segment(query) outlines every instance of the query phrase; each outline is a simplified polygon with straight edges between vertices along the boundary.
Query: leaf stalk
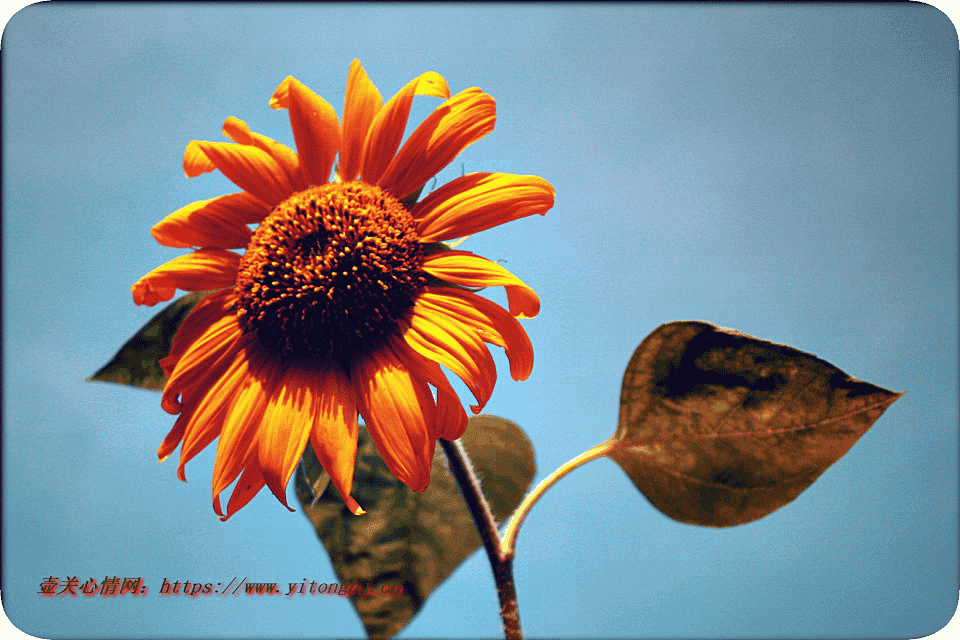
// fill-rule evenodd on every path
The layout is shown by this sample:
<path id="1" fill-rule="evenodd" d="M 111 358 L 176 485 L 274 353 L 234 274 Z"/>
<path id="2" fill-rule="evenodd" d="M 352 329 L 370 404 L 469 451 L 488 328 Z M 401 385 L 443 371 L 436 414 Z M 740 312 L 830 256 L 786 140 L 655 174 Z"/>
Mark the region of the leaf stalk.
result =
<path id="1" fill-rule="evenodd" d="M 578 467 L 586 463 L 604 455 L 616 446 L 617 442 L 611 439 L 586 451 L 564 464 L 539 483 L 533 491 L 526 495 L 514 513 L 505 531 L 500 546 L 500 555 L 511 560 L 515 555 L 515 547 L 519 529 L 531 508 L 553 484 Z"/>

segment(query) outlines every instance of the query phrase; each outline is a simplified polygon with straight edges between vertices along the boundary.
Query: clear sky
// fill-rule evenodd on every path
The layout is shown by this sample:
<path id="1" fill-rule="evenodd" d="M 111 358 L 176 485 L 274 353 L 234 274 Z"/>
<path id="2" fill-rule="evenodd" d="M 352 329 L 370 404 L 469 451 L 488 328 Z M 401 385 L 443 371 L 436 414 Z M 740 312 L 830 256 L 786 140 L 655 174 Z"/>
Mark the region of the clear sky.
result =
<path id="1" fill-rule="evenodd" d="M 539 292 L 541 316 L 524 323 L 537 352 L 533 376 L 519 384 L 503 373 L 487 409 L 523 426 L 537 450 L 537 479 L 614 433 L 622 372 L 638 343 L 664 321 L 704 320 L 817 354 L 854 376 L 905 394 L 844 458 L 793 503 L 757 522 L 721 531 L 680 524 L 655 511 L 611 460 L 594 461 L 563 480 L 534 509 L 521 531 L 515 567 L 523 626 L 529 637 L 921 637 L 947 624 L 957 604 L 958 297 L 957 232 L 958 41 L 948 17 L 926 5 L 260 5 L 39 5 L 18 12 L 3 32 L 3 217 L 2 221 L 3 387 L 3 609 L 16 626 L 39 637 L 353 637 L 364 631 L 349 602 L 338 598 L 160 597 L 162 579 L 214 582 L 246 575 L 250 581 L 337 581 L 329 560 L 303 513 L 289 513 L 266 491 L 225 524 L 210 509 L 213 447 L 189 463 L 187 484 L 177 481 L 175 459 L 158 466 L 155 450 L 173 422 L 152 392 L 84 380 L 157 310 L 133 306 L 129 285 L 178 252 L 157 245 L 147 230 L 164 215 L 188 203 L 236 190 L 222 175 L 185 179 L 180 161 L 191 139 L 219 140 L 223 119 L 236 115 L 264 134 L 293 145 L 287 116 L 266 106 L 273 90 L 288 74 L 299 78 L 341 112 L 348 65 L 357 57 L 386 99 L 423 71 L 439 71 L 454 92 L 476 85 L 497 98 L 497 128 L 439 175 L 439 185 L 466 170 L 538 174 L 556 186 L 556 206 L 544 217 L 525 219 L 470 237 L 462 248 L 501 261 Z M 477 552 L 440 587 L 400 637 L 498 637 L 502 634 L 487 557 Z M 142 598 L 41 598 L 38 585 L 47 576 L 93 578 L 141 576 L 151 592 Z M 419 97 L 410 121 L 417 122 L 440 101 Z"/>

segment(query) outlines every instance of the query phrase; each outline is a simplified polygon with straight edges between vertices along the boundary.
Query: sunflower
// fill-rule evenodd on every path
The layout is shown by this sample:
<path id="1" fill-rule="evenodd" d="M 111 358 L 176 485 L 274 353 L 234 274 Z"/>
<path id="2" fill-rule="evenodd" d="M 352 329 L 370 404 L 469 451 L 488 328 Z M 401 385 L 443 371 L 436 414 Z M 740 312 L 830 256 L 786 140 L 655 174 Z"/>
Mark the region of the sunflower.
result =
<path id="1" fill-rule="evenodd" d="M 427 489 L 436 440 L 460 438 L 468 423 L 464 409 L 440 365 L 457 375 L 475 398 L 477 414 L 490 398 L 498 374 L 487 344 L 504 348 L 513 380 L 525 380 L 531 373 L 534 349 L 517 319 L 533 317 L 540 311 L 537 293 L 503 267 L 475 254 L 449 248 L 444 242 L 550 209 L 554 201 L 554 188 L 540 177 L 472 172 L 450 182 L 416 202 L 425 183 L 469 145 L 493 130 L 496 117 L 494 98 L 473 87 L 451 97 L 445 79 L 430 71 L 411 81 L 385 104 L 357 60 L 349 69 L 342 124 L 329 104 L 291 76 L 283 80 L 268 105 L 288 112 L 297 151 L 250 130 L 244 122 L 230 116 L 222 127 L 229 142 L 191 141 L 185 150 L 184 171 L 189 178 L 217 169 L 244 191 L 197 202 L 173 212 L 150 230 L 160 245 L 195 249 L 151 271 L 132 286 L 134 303 L 147 306 L 171 299 L 177 291 L 215 291 L 200 301 L 183 321 L 161 366 L 168 377 L 161 401 L 163 409 L 179 418 L 157 452 L 162 462 L 182 443 L 178 476 L 185 481 L 184 464 L 219 437 L 213 476 L 213 509 L 225 521 L 266 485 L 287 509 L 286 487 L 308 441 L 349 509 L 359 516 L 363 508 L 350 496 L 361 415 L 392 474 L 417 492 Z M 445 98 L 400 146 L 415 95 Z M 505 287 L 509 311 L 474 292 L 489 286 Z M 224 516 L 219 495 L 236 482 Z"/>

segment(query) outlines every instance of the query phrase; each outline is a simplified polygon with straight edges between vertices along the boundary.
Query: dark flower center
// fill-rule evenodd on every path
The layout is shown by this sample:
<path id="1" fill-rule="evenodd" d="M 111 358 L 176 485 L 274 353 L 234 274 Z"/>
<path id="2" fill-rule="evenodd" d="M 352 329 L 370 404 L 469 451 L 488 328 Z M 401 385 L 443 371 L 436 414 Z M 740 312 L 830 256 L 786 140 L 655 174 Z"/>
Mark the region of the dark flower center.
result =
<path id="1" fill-rule="evenodd" d="M 236 287 L 239 319 L 246 332 L 254 332 L 263 345 L 280 354 L 324 357 L 330 354 L 348 368 L 353 354 L 376 346 L 395 328 L 397 320 L 408 312 L 425 282 L 422 271 L 423 253 L 410 212 L 397 200 L 376 187 L 357 182 L 326 184 L 297 193 L 277 206 L 258 227 L 240 265 Z"/>

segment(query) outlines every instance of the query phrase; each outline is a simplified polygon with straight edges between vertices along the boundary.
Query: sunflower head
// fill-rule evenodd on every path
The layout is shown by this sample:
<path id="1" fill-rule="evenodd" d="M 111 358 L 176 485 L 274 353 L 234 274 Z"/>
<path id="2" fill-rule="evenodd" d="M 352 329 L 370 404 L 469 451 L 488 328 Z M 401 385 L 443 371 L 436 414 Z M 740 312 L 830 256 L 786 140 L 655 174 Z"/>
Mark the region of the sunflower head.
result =
<path id="1" fill-rule="evenodd" d="M 395 476 L 419 492 L 428 486 L 436 438 L 458 439 L 467 425 L 466 414 L 440 365 L 459 376 L 477 401 L 472 410 L 479 413 L 494 389 L 497 372 L 487 344 L 505 349 L 513 379 L 526 380 L 532 368 L 533 349 L 517 318 L 534 317 L 540 309 L 536 293 L 502 266 L 471 253 L 446 249 L 441 243 L 529 215 L 545 213 L 553 204 L 553 187 L 540 177 L 493 173 L 466 174 L 415 202 L 422 185 L 468 146 L 491 131 L 496 118 L 493 98 L 473 87 L 450 97 L 445 79 L 429 71 L 410 82 L 385 104 L 357 60 L 350 66 L 342 124 L 328 103 L 289 76 L 271 97 L 270 107 L 288 111 L 297 151 L 252 131 L 243 121 L 228 117 L 222 130 L 231 143 L 194 141 L 187 146 L 183 166 L 188 177 L 219 169 L 243 191 L 187 205 L 153 227 L 152 234 L 163 245 L 194 250 L 155 269 L 132 285 L 134 302 L 149 305 L 172 298 L 176 291 L 215 290 L 185 318 L 162 365 L 169 378 L 160 404 L 179 418 L 158 451 L 162 461 L 182 442 L 179 476 L 188 460 L 219 438 L 213 481 L 214 510 L 225 519 L 218 496 L 236 482 L 226 511 L 232 515 L 265 485 L 286 505 L 285 488 L 308 441 L 353 513 L 363 512 L 350 495 L 357 444 L 358 420 L 362 415 L 384 460 Z M 419 94 L 446 99 L 400 146 L 413 98 Z M 470 290 L 503 285 L 507 294 L 509 311 Z"/>
<path id="2" fill-rule="evenodd" d="M 255 333 L 262 344 L 279 354 L 308 354 L 320 358 L 331 356 L 347 371 L 353 353 L 362 353 L 383 343 L 413 306 L 425 282 L 422 250 L 411 213 L 395 198 L 377 187 L 360 182 L 338 183 L 313 187 L 295 194 L 277 206 L 257 229 L 240 263 L 235 289 L 238 299 L 238 317 L 244 330 Z"/>

